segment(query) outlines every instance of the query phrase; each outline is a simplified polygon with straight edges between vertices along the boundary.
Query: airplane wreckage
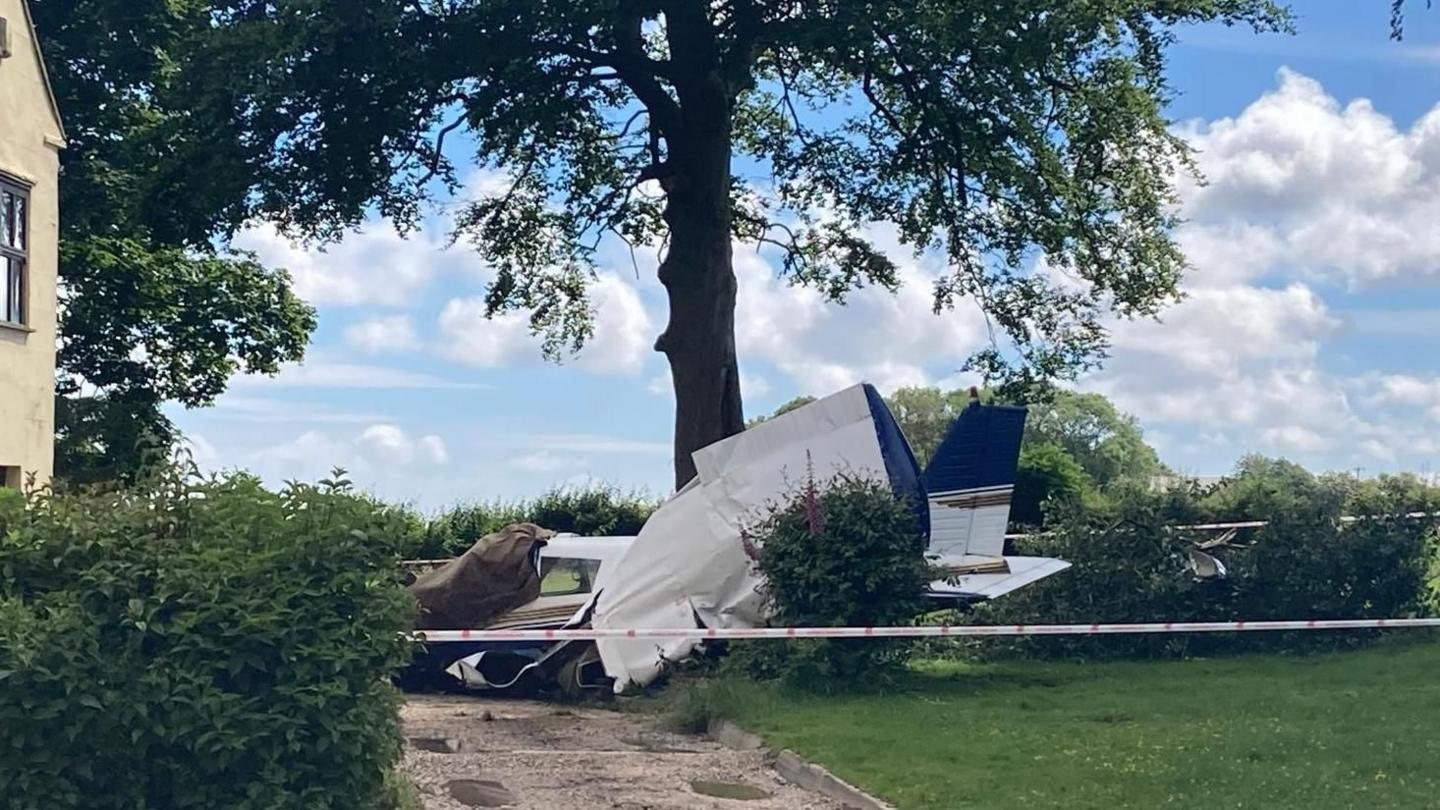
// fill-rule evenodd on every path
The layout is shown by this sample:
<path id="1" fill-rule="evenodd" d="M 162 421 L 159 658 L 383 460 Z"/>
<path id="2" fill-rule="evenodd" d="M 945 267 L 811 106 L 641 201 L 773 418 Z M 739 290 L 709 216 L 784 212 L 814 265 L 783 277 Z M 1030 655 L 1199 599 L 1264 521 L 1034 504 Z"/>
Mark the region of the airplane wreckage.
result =
<path id="1" fill-rule="evenodd" d="M 1004 555 L 1005 536 L 1026 412 L 1022 407 L 983 405 L 976 398 L 962 411 L 923 473 L 892 414 L 874 387 L 863 383 L 801 407 L 694 452 L 697 476 L 662 504 L 634 537 L 585 537 L 557 535 L 530 524 L 515 525 L 481 539 L 461 557 L 435 564 L 409 586 L 422 607 L 416 630 L 476 629 L 643 628 L 690 629 L 759 627 L 767 625 L 758 577 L 741 540 L 742 525 L 767 503 L 779 500 L 808 469 L 821 486 L 841 471 L 887 480 L 897 494 L 916 504 L 928 560 L 950 575 L 930 585 L 928 595 L 940 609 L 998 597 L 1070 567 L 1062 560 Z M 698 637 L 673 640 L 614 639 L 542 642 L 475 640 L 424 643 L 405 678 L 411 682 L 437 682 L 480 690 L 506 690 L 556 686 L 565 692 L 647 685 L 703 646 Z"/>

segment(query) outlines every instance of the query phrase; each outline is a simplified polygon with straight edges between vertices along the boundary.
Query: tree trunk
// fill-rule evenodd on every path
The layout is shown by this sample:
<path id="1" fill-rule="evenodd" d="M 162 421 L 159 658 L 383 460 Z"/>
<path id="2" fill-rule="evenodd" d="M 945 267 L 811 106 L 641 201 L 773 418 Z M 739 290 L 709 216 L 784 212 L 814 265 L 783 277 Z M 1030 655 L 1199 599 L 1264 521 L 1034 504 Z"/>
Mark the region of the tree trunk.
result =
<path id="1" fill-rule="evenodd" d="M 730 103 L 713 98 L 701 105 L 702 115 L 687 118 L 684 137 L 671 138 L 667 163 L 672 172 L 664 181 L 667 199 L 664 215 L 669 231 L 669 249 L 659 268 L 659 278 L 669 294 L 669 322 L 654 347 L 668 357 L 675 391 L 676 415 L 674 439 L 676 489 L 695 476 L 692 452 L 744 429 L 744 422 L 735 347 L 734 323 L 737 283 L 733 270 L 730 236 Z"/>

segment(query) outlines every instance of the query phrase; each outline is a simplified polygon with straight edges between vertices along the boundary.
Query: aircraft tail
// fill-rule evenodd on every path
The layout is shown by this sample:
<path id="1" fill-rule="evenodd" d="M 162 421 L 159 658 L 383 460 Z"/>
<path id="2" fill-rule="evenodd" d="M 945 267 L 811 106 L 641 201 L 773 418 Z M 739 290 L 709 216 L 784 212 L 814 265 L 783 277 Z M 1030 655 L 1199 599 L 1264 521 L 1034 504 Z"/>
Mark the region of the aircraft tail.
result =
<path id="1" fill-rule="evenodd" d="M 947 435 L 936 450 L 924 473 L 923 481 L 928 497 L 930 524 L 929 553 L 949 557 L 973 556 L 998 558 L 1002 556 L 1027 410 L 1023 407 L 980 404 L 977 397 L 959 414 Z"/>

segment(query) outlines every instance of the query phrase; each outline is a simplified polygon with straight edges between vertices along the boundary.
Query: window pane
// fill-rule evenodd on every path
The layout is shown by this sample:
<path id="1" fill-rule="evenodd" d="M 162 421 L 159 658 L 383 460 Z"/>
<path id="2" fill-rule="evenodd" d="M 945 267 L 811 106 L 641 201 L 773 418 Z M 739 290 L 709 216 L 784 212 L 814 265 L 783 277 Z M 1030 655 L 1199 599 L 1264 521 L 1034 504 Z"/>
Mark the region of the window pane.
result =
<path id="1" fill-rule="evenodd" d="M 27 198 L 22 195 L 15 195 L 13 204 L 14 216 L 14 228 L 12 246 L 24 250 L 27 245 L 27 228 L 28 224 L 27 209 Z"/>
<path id="2" fill-rule="evenodd" d="M 0 265 L 4 268 L 3 288 L 0 288 L 0 319 L 15 323 L 24 323 L 24 264 L 21 260 L 13 258 L 0 259 Z"/>
<path id="3" fill-rule="evenodd" d="M 546 573 L 541 583 L 541 596 L 555 596 L 590 593 L 594 578 L 599 566 L 599 561 L 579 559 L 562 559 L 557 561 Z"/>
<path id="4" fill-rule="evenodd" d="M 8 191 L 0 190 L 0 244 L 12 247 L 18 247 L 15 230 L 15 203 L 16 197 Z"/>
<path id="5" fill-rule="evenodd" d="M 25 249 L 27 220 L 26 215 L 26 197 L 9 189 L 2 189 L 0 193 L 0 245 L 22 250 Z"/>

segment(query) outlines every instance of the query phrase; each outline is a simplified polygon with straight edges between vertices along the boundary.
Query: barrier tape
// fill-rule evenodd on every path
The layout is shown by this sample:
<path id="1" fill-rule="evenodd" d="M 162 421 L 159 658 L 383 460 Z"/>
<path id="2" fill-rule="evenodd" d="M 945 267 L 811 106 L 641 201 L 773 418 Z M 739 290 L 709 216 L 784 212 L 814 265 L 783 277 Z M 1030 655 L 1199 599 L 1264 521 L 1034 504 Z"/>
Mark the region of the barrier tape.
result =
<path id="1" fill-rule="evenodd" d="M 420 631 L 412 634 L 413 640 L 437 642 L 475 641 L 550 641 L 618 639 L 676 639 L 709 640 L 821 638 L 919 638 L 1138 634 L 1386 629 L 1440 627 L 1440 618 L 1393 618 L 1330 620 L 1205 622 L 978 625 L 972 626 L 862 627 L 729 628 L 581 629 L 532 629 L 498 630 L 473 629 Z"/>

